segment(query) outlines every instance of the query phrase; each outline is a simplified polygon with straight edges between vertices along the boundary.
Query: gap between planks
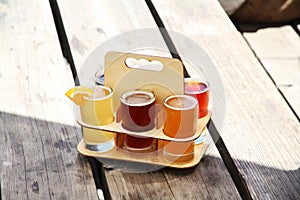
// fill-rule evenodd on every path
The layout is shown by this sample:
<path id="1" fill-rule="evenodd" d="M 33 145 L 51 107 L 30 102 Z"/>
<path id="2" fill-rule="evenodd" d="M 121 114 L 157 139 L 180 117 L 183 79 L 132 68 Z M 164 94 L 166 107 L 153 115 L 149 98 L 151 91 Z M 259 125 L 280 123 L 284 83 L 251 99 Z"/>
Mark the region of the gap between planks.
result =
<path id="1" fill-rule="evenodd" d="M 299 31 L 296 26 L 296 24 L 278 27 L 268 27 L 256 25 L 236 24 L 236 26 L 241 33 L 242 36 L 245 41 L 265 72 L 268 76 L 284 100 L 295 117 L 300 123 L 299 102 L 299 95 L 297 96 L 298 92 L 297 87 L 299 88 L 299 81 L 293 77 L 297 74 L 299 67 L 297 67 L 299 61 L 296 60 L 299 58 L 299 49 L 294 45 L 297 44 L 297 34 L 299 37 Z M 287 88 L 283 86 L 281 80 L 288 79 L 292 84 L 292 88 Z M 291 34 L 288 40 L 284 44 L 279 42 L 283 34 Z M 280 65 L 285 66 L 290 68 L 280 74 L 278 70 Z M 270 42 L 270 39 L 265 38 L 268 33 L 271 39 L 272 38 L 279 41 Z M 266 46 L 262 45 L 258 45 L 259 39 L 264 42 Z M 256 31 L 252 33 L 248 33 L 249 30 Z M 294 70 L 294 74 L 290 72 Z M 293 90 L 295 92 L 293 95 Z M 294 43 L 291 41 L 294 40 Z M 270 50 L 267 49 L 274 49 Z"/>
<path id="2" fill-rule="evenodd" d="M 4 9 L 4 18 L 0 18 L 1 58 L 1 66 L 0 85 L 5 86 L 1 88 L 0 117 L 0 141 L 1 161 L 0 165 L 1 183 L 1 198 L 6 199 L 42 199 L 46 197 L 51 198 L 67 198 L 71 199 L 77 197 L 86 199 L 95 197 L 90 192 L 93 185 L 92 179 L 87 169 L 85 160 L 78 156 L 76 150 L 69 148 L 78 142 L 78 133 L 71 116 L 72 108 L 63 94 L 66 88 L 73 86 L 71 74 L 61 54 L 48 2 L 43 1 L 35 2 L 31 1 L 27 3 L 17 0 L 1 1 L 0 10 Z M 83 186 L 79 180 L 86 183 Z"/>
<path id="3" fill-rule="evenodd" d="M 244 179 L 241 174 L 238 170 L 223 140 L 213 122 L 213 120 L 211 120 L 208 126 L 208 129 L 218 150 L 227 169 L 236 187 L 239 192 L 240 196 L 244 199 L 252 199 L 250 192 Z M 182 61 L 180 56 L 176 49 L 176 47 L 168 33 L 167 29 L 165 27 L 163 22 L 160 17 L 151 0 L 145 0 L 150 11 L 157 25 L 160 30 L 165 42 L 166 43 L 173 58 L 176 58 Z M 190 77 L 185 67 L 184 68 L 184 76 L 185 78 Z"/>
<path id="4" fill-rule="evenodd" d="M 85 30 L 80 29 L 78 23 L 71 22 L 77 17 L 81 15 L 81 13 L 77 12 L 75 17 L 71 7 L 62 1 L 59 2 L 63 16 L 64 20 L 70 16 L 70 20 L 67 24 L 66 30 L 72 40 L 68 40 L 72 46 L 72 51 L 77 67 L 81 64 L 86 52 L 90 51 L 90 47 L 103 41 L 102 38 L 106 39 L 118 33 L 143 27 L 150 25 L 152 27 L 147 17 L 148 9 L 146 9 L 144 14 L 144 10 L 134 9 L 144 2 L 137 3 L 128 7 L 125 6 L 130 4 L 130 3 L 123 1 L 110 1 L 110 2 L 119 4 L 113 6 L 114 10 L 110 5 L 109 9 L 105 9 L 108 5 L 108 1 L 102 1 L 100 6 L 96 6 L 92 3 L 84 3 L 80 6 L 81 10 L 87 10 L 88 14 L 83 12 L 86 24 Z M 144 191 L 140 190 L 136 191 L 134 187 L 132 187 L 131 180 L 144 184 L 145 181 L 143 182 L 136 180 L 137 176 L 124 173 L 120 173 L 116 170 L 106 171 L 110 181 L 111 186 L 117 188 L 114 195 L 119 195 L 124 189 L 124 197 L 122 193 L 123 198 L 133 195 L 136 197 L 140 195 L 149 195 L 153 196 L 152 192 L 157 193 L 161 193 L 161 190 L 153 190 L 156 188 L 162 189 L 163 183 L 159 183 L 163 177 L 161 175 L 163 174 L 168 183 L 172 184 L 169 178 L 174 178 L 179 179 L 180 177 L 165 172 L 161 173 L 153 173 L 156 175 L 151 177 L 151 181 L 140 186 Z M 226 180 L 226 190 L 223 195 L 230 194 L 230 197 L 239 197 L 235 187 L 227 171 L 223 165 L 222 161 L 219 159 L 208 159 L 208 161 L 201 164 L 196 173 L 190 176 L 198 176 L 197 178 L 198 184 L 205 185 L 203 192 L 207 191 L 207 195 L 219 194 L 224 187 L 217 188 L 222 184 L 215 185 L 212 179 L 227 175 L 218 181 Z M 211 160 L 212 166 L 217 165 L 215 173 L 212 174 L 206 171 L 207 167 L 202 165 L 206 165 Z M 75 44 L 73 44 L 73 40 L 81 43 L 86 48 L 82 51 L 79 51 Z M 175 194 L 181 193 L 175 189 L 174 190 L 175 184 L 171 189 L 170 184 L 169 187 L 172 193 L 173 191 L 173 197 L 177 197 Z M 101 17 L 95 19 L 92 10 L 97 7 L 97 13 Z M 102 24 L 102 18 L 106 19 L 110 16 L 109 24 Z M 199 174 L 203 175 L 205 181 L 199 180 Z M 110 29 L 118 22 L 116 30 Z M 185 191 L 184 190 L 183 195 L 193 195 L 195 194 L 190 194 Z M 152 183 L 158 187 L 151 185 L 151 189 L 146 185 Z M 199 191 L 199 188 L 194 185 L 196 189 L 190 191 Z M 151 176 L 144 175 L 145 180 Z M 93 4 L 92 8 L 85 4 Z M 79 36 L 84 33 L 84 38 Z M 118 11 L 118 13 L 112 13 L 112 11 Z M 101 36 L 97 35 L 101 30 Z M 186 182 L 186 177 L 185 179 L 181 184 Z M 120 20 L 123 24 L 119 24 Z M 209 177 L 205 175 L 209 173 Z M 164 192 L 169 194 L 172 196 L 169 192 Z M 127 12 L 130 11 L 134 10 L 134 12 Z M 87 28 L 90 31 L 86 31 Z M 87 35 L 86 33 L 90 34 L 92 35 Z M 117 183 L 115 180 L 117 177 Z M 66 8 L 62 11 L 64 7 Z M 141 18 L 141 13 L 143 14 Z"/>
<path id="5" fill-rule="evenodd" d="M 63 55 L 66 59 L 69 64 L 73 77 L 75 85 L 79 87 L 80 83 L 75 65 L 68 40 L 66 32 L 64 26 L 59 8 L 59 7 L 56 0 L 49 0 L 50 5 L 52 12 L 56 29 L 60 44 L 62 53 Z M 107 200 L 111 200 L 111 197 L 106 179 L 103 170 L 103 166 L 100 162 L 93 158 L 88 158 L 89 162 L 92 172 L 96 188 L 95 193 L 100 188 L 103 192 L 104 198 Z M 99 174 L 98 172 L 99 169 Z"/>
<path id="6" fill-rule="evenodd" d="M 257 55 L 254 49 L 253 49 L 248 41 L 242 33 L 242 36 L 249 47 L 253 53 L 255 57 L 262 67 L 265 72 L 268 76 L 274 85 L 277 89 L 277 90 L 280 94 L 290 109 L 293 114 L 297 119 L 299 122 L 300 120 L 300 119 L 298 115 L 291 104 L 289 102 L 283 93 L 278 86 L 277 86 L 275 81 L 269 72 L 266 68 L 261 60 Z"/>
<path id="7" fill-rule="evenodd" d="M 223 138 L 240 171 L 245 178 L 252 195 L 256 198 L 262 197 L 268 195 L 276 197 L 297 197 L 298 193 L 294 190 L 298 185 L 292 176 L 286 177 L 287 170 L 292 169 L 297 165 L 298 156 L 296 151 L 299 139 L 297 138 L 299 127 L 294 116 L 283 99 L 267 76 L 243 39 L 225 15 L 225 13 L 217 12 L 219 9 L 214 1 L 194 1 L 183 3 L 178 0 L 173 5 L 173 1 L 155 1 L 155 5 L 168 28 L 179 31 L 188 35 L 197 41 L 207 49 L 218 64 L 218 68 L 225 81 L 224 86 L 227 91 L 227 104 L 230 111 L 226 113 L 227 119 L 224 125 Z M 273 170 L 277 168 L 283 169 L 280 174 Z M 198 28 L 197 31 L 190 31 L 190 27 Z M 275 182 L 274 185 L 266 184 L 271 181 Z M 206 7 L 201 11 L 201 7 L 212 4 Z M 245 94 L 249 95 L 248 98 L 244 98 Z M 278 155 L 282 159 L 276 159 Z M 267 173 L 261 173 L 261 169 Z M 281 140 L 276 139 L 279 136 Z M 220 17 L 221 13 L 224 17 Z M 254 144 L 256 148 L 252 148 Z"/>

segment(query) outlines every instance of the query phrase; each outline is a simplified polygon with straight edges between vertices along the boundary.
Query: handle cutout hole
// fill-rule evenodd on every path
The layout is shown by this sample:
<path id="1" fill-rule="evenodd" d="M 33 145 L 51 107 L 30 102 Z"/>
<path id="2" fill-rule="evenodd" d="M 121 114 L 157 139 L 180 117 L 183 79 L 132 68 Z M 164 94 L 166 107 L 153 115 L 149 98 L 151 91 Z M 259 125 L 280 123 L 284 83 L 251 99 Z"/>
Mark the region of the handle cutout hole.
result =
<path id="1" fill-rule="evenodd" d="M 160 61 L 154 60 L 150 61 L 145 59 L 137 59 L 131 57 L 127 57 L 125 61 L 126 66 L 133 69 L 137 69 L 153 71 L 162 71 L 163 69 L 163 65 Z"/>

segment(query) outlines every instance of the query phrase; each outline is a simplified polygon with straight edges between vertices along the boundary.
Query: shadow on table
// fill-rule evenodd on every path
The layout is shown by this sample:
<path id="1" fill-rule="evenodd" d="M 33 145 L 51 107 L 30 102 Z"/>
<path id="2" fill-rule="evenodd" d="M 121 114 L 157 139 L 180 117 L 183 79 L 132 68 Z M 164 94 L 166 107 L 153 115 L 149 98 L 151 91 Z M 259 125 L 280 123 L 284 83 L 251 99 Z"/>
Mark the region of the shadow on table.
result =
<path id="1" fill-rule="evenodd" d="M 29 199 L 47 199 L 50 193 L 52 198 L 63 199 L 76 199 L 76 197 L 87 198 L 89 185 L 91 185 L 94 192 L 94 182 L 90 173 L 88 162 L 84 157 L 78 155 L 76 148 L 77 143 L 81 137 L 80 129 L 68 125 L 51 122 L 44 120 L 7 113 L 0 111 L 0 176 L 1 194 L 4 199 L 23 199 L 27 197 Z"/>
<path id="2" fill-rule="evenodd" d="M 218 157 L 206 155 L 197 166 L 185 169 L 177 169 L 146 164 L 139 164 L 131 162 L 104 160 L 100 159 L 107 164 L 107 176 L 114 176 L 108 172 L 113 169 L 120 171 L 125 182 L 140 187 L 146 184 L 154 184 L 158 187 L 164 188 L 164 184 L 167 179 L 173 194 L 180 191 L 184 188 L 188 188 L 189 192 L 198 194 L 202 187 L 209 191 L 210 195 L 214 193 L 221 193 L 227 191 L 238 192 L 230 187 L 234 187 L 234 186 L 230 176 L 222 160 Z M 271 197 L 275 197 L 278 199 L 299 199 L 300 177 L 300 168 L 293 170 L 283 170 L 258 164 L 253 162 L 249 162 L 235 159 L 235 163 L 245 179 L 249 189 L 254 199 L 261 199 Z M 155 190 L 147 188 L 150 196 Z M 189 198 L 194 198 L 194 196 L 189 196 Z"/>
<path id="3" fill-rule="evenodd" d="M 298 35 L 300 34 L 300 30 L 297 28 L 297 24 L 299 27 L 300 21 L 300 20 L 298 21 L 296 21 L 288 23 L 275 23 L 271 24 L 255 23 L 234 23 L 234 24 L 239 31 L 239 32 L 244 33 L 249 32 L 251 33 L 256 32 L 260 29 L 271 28 L 275 28 L 285 26 L 291 26 Z"/>
<path id="4" fill-rule="evenodd" d="M 45 177 L 56 176 L 60 177 L 61 181 L 67 181 L 66 176 L 72 176 L 78 182 L 83 182 L 91 177 L 90 171 L 86 168 L 87 159 L 77 153 L 76 147 L 80 137 L 80 130 L 72 126 L 1 112 L 0 113 L 0 154 L 1 194 L 5 196 L 5 192 L 12 191 L 6 190 L 9 185 L 18 185 L 18 192 L 22 195 L 27 192 L 27 185 L 31 185 L 36 181 L 40 181 L 39 193 L 42 194 L 42 187 Z M 116 178 L 122 179 L 127 184 L 122 187 L 128 187 L 128 185 L 137 186 L 140 188 L 147 187 L 147 190 L 137 190 L 133 192 L 138 194 L 145 192 L 151 196 L 151 192 L 166 188 L 166 180 L 168 186 L 172 193 L 184 192 L 184 188 L 188 188 L 189 195 L 197 194 L 205 188 L 210 193 L 237 192 L 233 185 L 231 178 L 223 162 L 220 158 L 208 155 L 203 158 L 197 166 L 187 169 L 183 169 L 161 168 L 161 166 L 157 166 L 127 162 L 103 160 L 107 165 L 106 175 L 108 181 L 116 181 Z M 274 197 L 281 199 L 299 199 L 300 179 L 300 169 L 288 170 L 283 170 L 265 166 L 256 163 L 239 160 L 235 160 L 235 162 L 245 178 L 249 188 L 255 199 Z M 134 173 L 140 169 L 149 171 L 146 173 Z M 34 190 L 37 188 L 32 188 L 30 195 L 37 195 Z M 19 177 L 14 177 L 17 170 Z M 51 183 L 52 178 L 48 184 L 55 184 L 55 182 Z M 65 176 L 60 176 L 63 171 Z M 46 192 L 48 188 L 44 188 Z"/>

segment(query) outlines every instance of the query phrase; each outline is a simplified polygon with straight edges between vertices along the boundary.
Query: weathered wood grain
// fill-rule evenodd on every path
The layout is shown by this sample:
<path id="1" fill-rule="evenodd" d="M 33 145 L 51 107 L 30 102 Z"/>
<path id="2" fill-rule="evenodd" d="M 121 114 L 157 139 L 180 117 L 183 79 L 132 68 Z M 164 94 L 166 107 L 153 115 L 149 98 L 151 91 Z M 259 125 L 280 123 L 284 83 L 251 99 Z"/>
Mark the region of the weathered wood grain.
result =
<path id="1" fill-rule="evenodd" d="M 213 60 L 222 78 L 225 91 L 226 110 L 225 117 L 225 121 L 222 127 L 221 135 L 237 166 L 244 177 L 252 194 L 254 199 L 295 199 L 299 198 L 299 190 L 300 186 L 299 179 L 300 175 L 299 170 L 300 153 L 299 151 L 300 137 L 299 133 L 300 129 L 299 123 L 280 94 L 277 89 L 253 54 L 241 35 L 237 31 L 218 3 L 212 0 L 183 2 L 181 1 L 163 1 L 153 0 L 155 6 L 162 18 L 167 28 L 181 33 L 191 38 L 199 44 L 209 55 Z M 186 51 L 188 47 L 177 47 L 180 53 Z"/>
<path id="2" fill-rule="evenodd" d="M 291 106 L 298 118 L 300 117 L 300 60 L 299 58 L 284 58 L 266 59 L 262 58 L 261 61 L 264 66 L 268 72 L 271 76 L 279 90 L 280 90 L 288 102 Z"/>
<path id="3" fill-rule="evenodd" d="M 98 1 L 94 0 L 90 1 L 80 1 L 79 0 L 70 2 L 71 1 L 59 1 L 58 3 L 60 7 L 68 38 L 71 48 L 79 78 L 82 85 L 89 85 L 94 84 L 94 75 L 97 70 L 103 71 L 104 61 L 104 55 L 109 51 L 118 51 L 122 52 L 127 51 L 138 53 L 154 54 L 159 56 L 166 55 L 171 56 L 167 53 L 163 54 L 160 52 L 155 54 L 155 51 L 144 48 L 129 49 L 129 47 L 134 45 L 132 41 L 124 42 L 124 38 L 119 34 L 133 31 L 138 29 L 153 28 L 154 26 L 154 20 L 153 20 L 150 12 L 148 11 L 144 2 L 138 2 L 134 0 L 125 1 L 119 0 L 110 0 Z M 98 52 L 104 54 L 101 56 L 96 57 L 98 63 L 91 65 L 85 63 L 86 60 L 96 48 L 98 48 Z M 160 35 L 159 31 L 152 35 L 154 45 L 155 44 L 160 44 L 161 48 L 166 48 L 163 39 Z M 131 38 L 134 37 L 143 44 L 142 32 L 133 32 Z M 121 36 L 114 41 L 109 40 L 117 36 Z"/>
<path id="4" fill-rule="evenodd" d="M 281 27 L 276 27 L 266 28 L 260 29 L 255 32 L 247 32 L 243 33 L 244 36 L 249 43 L 251 47 L 259 58 L 298 58 L 300 54 L 300 47 L 299 43 L 300 41 L 299 37 L 296 33 L 291 26 L 283 26 Z"/>
<path id="5" fill-rule="evenodd" d="M 120 170 L 106 170 L 106 174 L 111 194 L 114 199 L 181 199 L 185 198 L 206 199 L 212 199 L 219 197 L 226 199 L 240 199 L 237 191 L 216 149 L 209 150 L 216 156 L 205 158 L 196 168 L 184 170 L 173 170 L 165 169 L 154 172 L 140 173 L 126 172 L 126 165 Z M 118 34 L 142 28 L 156 28 L 155 23 L 144 1 L 125 1 L 121 0 L 107 1 L 98 1 L 71 1 L 60 1 L 59 4 L 66 30 L 72 50 L 77 69 L 80 71 L 80 66 L 92 50 L 98 45 L 110 38 Z M 72 39 L 75 38 L 84 46 L 84 52 L 79 53 L 83 48 L 76 48 Z M 154 55 L 158 55 L 154 50 L 145 52 Z M 158 40 L 162 43 L 163 39 L 153 35 L 152 37 Z M 102 35 L 97 36 L 97 30 L 101 30 Z M 91 70 L 89 76 L 92 77 L 94 73 Z M 84 77 L 84 74 L 79 74 L 79 78 Z"/>
<path id="6" fill-rule="evenodd" d="M 74 85 L 70 69 L 63 59 L 54 24 L 50 7 L 48 1 L 28 1 L 13 0 L 9 1 L 0 1 L 0 86 L 1 97 L 0 102 L 0 165 L 1 199 L 97 199 L 93 178 L 88 165 L 85 159 L 77 154 L 75 148 L 80 136 L 79 129 L 74 127 L 73 106 L 64 95 L 67 89 Z"/>
<path id="7" fill-rule="evenodd" d="M 250 33 L 247 32 L 243 33 L 245 38 L 254 52 L 274 81 L 279 89 L 283 94 L 291 106 L 295 113 L 299 118 L 300 114 L 300 46 L 300 38 L 291 26 L 284 26 L 282 27 L 261 29 L 256 32 Z"/>

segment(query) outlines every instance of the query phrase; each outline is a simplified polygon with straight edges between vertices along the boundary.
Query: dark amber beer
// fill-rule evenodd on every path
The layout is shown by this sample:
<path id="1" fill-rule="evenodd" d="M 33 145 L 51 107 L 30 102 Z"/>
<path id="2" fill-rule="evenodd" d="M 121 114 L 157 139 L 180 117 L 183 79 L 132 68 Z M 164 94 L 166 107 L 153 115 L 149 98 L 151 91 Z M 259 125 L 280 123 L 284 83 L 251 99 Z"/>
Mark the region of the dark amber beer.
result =
<path id="1" fill-rule="evenodd" d="M 209 85 L 207 82 L 203 81 L 199 81 L 190 79 L 191 80 L 187 79 L 185 81 L 185 94 L 195 97 L 198 101 L 199 107 L 199 118 L 201 118 L 207 115 L 208 111 L 209 97 Z"/>
<path id="2" fill-rule="evenodd" d="M 126 135 L 125 138 L 124 144 L 127 149 L 130 150 L 134 151 L 137 150 L 150 149 L 152 147 L 153 139 L 151 138 L 141 137 Z"/>
<path id="3" fill-rule="evenodd" d="M 155 105 L 155 97 L 153 93 L 149 91 L 135 90 L 133 91 L 128 91 L 122 94 L 120 100 L 121 98 L 121 106 L 119 111 L 121 116 L 121 123 L 123 128 L 129 131 L 136 132 L 145 132 L 150 130 L 154 128 L 155 110 L 154 103 Z M 149 138 L 126 135 L 124 144 L 125 148 L 132 150 L 137 149 L 144 149 L 151 148 L 154 139 Z"/>
<path id="4" fill-rule="evenodd" d="M 127 130 L 135 132 L 142 132 L 150 130 L 154 128 L 154 123 L 155 113 L 154 109 L 155 97 L 153 93 L 152 92 L 136 90 L 137 91 L 129 91 L 122 94 L 121 99 L 121 109 L 122 115 L 121 113 L 122 126 Z"/>

